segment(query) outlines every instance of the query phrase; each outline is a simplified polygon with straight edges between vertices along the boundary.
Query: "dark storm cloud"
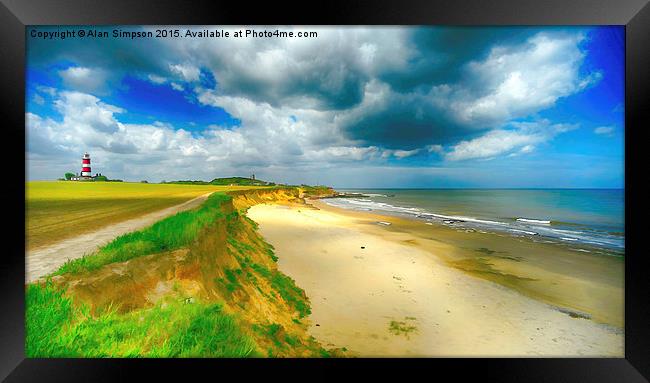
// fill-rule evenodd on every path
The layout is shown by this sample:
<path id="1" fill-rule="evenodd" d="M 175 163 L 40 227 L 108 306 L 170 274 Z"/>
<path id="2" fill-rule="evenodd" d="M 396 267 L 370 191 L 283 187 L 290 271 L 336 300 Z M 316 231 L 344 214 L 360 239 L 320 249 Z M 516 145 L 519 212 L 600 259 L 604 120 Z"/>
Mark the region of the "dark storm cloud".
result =
<path id="1" fill-rule="evenodd" d="M 514 44 L 522 42 L 540 30 L 534 28 L 466 27 L 449 27 L 447 28 L 419 28 L 413 29 L 410 38 L 410 43 L 416 47 L 416 53 L 409 61 L 408 69 L 389 70 L 379 74 L 379 78 L 390 85 L 396 92 L 405 92 L 428 87 L 438 84 L 463 81 L 463 65 L 471 60 L 484 59 L 495 42 L 502 44 Z"/>
<path id="2" fill-rule="evenodd" d="M 280 74 L 267 73 L 268 78 L 261 78 L 260 74 L 256 74 L 234 71 L 228 71 L 214 70 L 219 74 L 215 77 L 220 90 L 229 95 L 245 97 L 256 102 L 265 102 L 275 107 L 290 106 L 298 107 L 305 106 L 321 110 L 337 110 L 349 108 L 360 103 L 363 97 L 363 87 L 368 79 L 367 75 L 343 63 L 335 63 L 321 62 L 307 68 L 298 68 L 279 83 L 273 77 Z"/>
<path id="3" fill-rule="evenodd" d="M 109 70 L 122 72 L 127 71 L 140 71 L 148 73 L 155 73 L 166 71 L 166 60 L 160 60 L 175 53 L 167 49 L 161 49 L 165 46 L 157 39 L 140 39 L 88 38 L 45 39 L 31 36 L 31 31 L 48 32 L 67 30 L 79 31 L 81 29 L 87 30 L 89 28 L 71 27 L 40 26 L 28 28 L 27 46 L 26 51 L 30 66 L 40 67 L 50 65 L 62 61 L 67 61 L 84 66 L 99 67 Z M 111 33 L 114 27 L 92 27 L 98 31 L 105 31 Z M 141 28 L 134 27 L 133 30 L 140 30 Z"/>
<path id="4" fill-rule="evenodd" d="M 363 106 L 352 117 L 343 120 L 342 128 L 350 138 L 369 144 L 394 149 L 408 150 L 430 144 L 445 144 L 501 126 L 512 119 L 524 117 L 553 105 L 556 99 L 575 93 L 599 79 L 598 73 L 580 78 L 579 71 L 582 55 L 578 47 L 582 40 L 580 28 L 547 28 L 543 30 L 532 28 L 449 28 L 441 29 L 424 28 L 414 30 L 409 40 L 417 49 L 405 68 L 380 73 L 377 78 L 387 85 L 379 91 L 371 89 L 367 94 L 376 101 Z"/>
<path id="5" fill-rule="evenodd" d="M 380 96 L 386 100 L 376 105 L 370 105 L 359 113 L 360 114 L 344 122 L 343 129 L 352 139 L 360 140 L 369 145 L 375 145 L 392 149 L 399 149 L 410 150 L 434 142 L 446 142 L 453 136 L 459 133 L 459 127 L 446 116 L 446 112 L 434 106 L 425 94 L 412 93 L 410 94 L 391 93 Z"/>
<path id="6" fill-rule="evenodd" d="M 372 35 L 358 30 L 347 30 L 343 33 L 339 30 L 325 28 L 319 30 L 319 37 L 309 40 L 274 39 L 260 40 L 224 40 L 217 44 L 198 44 L 186 49 L 186 53 L 200 60 L 201 64 L 211 69 L 215 76 L 218 91 L 224 95 L 244 97 L 256 102 L 264 102 L 276 107 L 290 106 L 322 110 L 339 110 L 349 108 L 362 102 L 364 84 L 372 78 L 364 60 L 362 46 L 372 45 Z"/>

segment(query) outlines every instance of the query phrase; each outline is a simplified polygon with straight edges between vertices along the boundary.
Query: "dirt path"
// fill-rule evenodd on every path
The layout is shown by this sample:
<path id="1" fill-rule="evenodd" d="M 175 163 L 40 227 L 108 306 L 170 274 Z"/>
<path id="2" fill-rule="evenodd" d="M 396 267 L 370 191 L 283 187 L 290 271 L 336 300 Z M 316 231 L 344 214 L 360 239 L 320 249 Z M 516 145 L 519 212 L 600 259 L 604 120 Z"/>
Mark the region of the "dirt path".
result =
<path id="1" fill-rule="evenodd" d="M 46 247 L 26 252 L 26 283 L 34 281 L 54 271 L 69 259 L 74 259 L 93 252 L 100 247 L 120 235 L 146 227 L 166 217 L 181 211 L 188 210 L 201 204 L 213 192 L 210 192 L 180 204 L 150 213 L 141 217 L 124 221 L 104 227 L 94 232 L 88 233 L 71 238 Z"/>

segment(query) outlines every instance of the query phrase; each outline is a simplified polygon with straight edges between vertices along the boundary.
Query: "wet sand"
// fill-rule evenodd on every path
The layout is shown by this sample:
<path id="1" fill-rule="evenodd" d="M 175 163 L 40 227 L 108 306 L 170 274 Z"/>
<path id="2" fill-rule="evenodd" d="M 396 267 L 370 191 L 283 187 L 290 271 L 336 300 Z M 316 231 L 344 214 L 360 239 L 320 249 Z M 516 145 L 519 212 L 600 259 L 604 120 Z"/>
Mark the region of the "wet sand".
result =
<path id="1" fill-rule="evenodd" d="M 93 232 L 84 234 L 41 248 L 26 251 L 25 262 L 25 282 L 30 283 L 55 271 L 68 260 L 82 257 L 95 251 L 118 236 L 149 226 L 166 217 L 198 206 L 203 203 L 212 192 L 209 192 L 186 202 L 148 214 L 138 218 L 128 220 L 107 226 Z"/>
<path id="2" fill-rule="evenodd" d="M 545 244 L 527 244 L 511 238 L 498 238 L 487 242 L 468 233 L 421 222 L 333 208 L 316 201 L 317 210 L 300 206 L 256 205 L 249 209 L 248 216 L 259 223 L 261 233 L 276 249 L 279 268 L 304 288 L 312 303 L 311 332 L 325 347 L 344 347 L 361 356 L 623 356 L 623 330 L 595 317 L 606 318 L 605 314 L 586 314 L 593 319 L 585 319 L 580 310 L 548 303 L 557 301 L 558 290 L 572 285 L 589 292 L 600 291 L 600 295 L 620 299 L 614 277 L 608 274 L 601 280 L 591 280 L 583 275 L 568 278 L 542 262 L 538 264 L 519 254 L 522 249 L 537 249 Z M 528 287 L 529 294 L 522 293 L 521 285 L 532 284 L 534 279 L 543 286 Z M 610 265 L 596 265 L 593 270 L 581 270 L 579 274 L 597 274 L 597 268 Z M 490 245 L 486 251 L 476 251 L 486 243 Z M 565 284 L 552 285 L 559 279 Z M 591 302 L 587 308 L 599 306 Z"/>
<path id="3" fill-rule="evenodd" d="M 622 328 L 624 324 L 624 258 L 605 254 L 603 250 L 581 246 L 558 244 L 536 239 L 450 227 L 438 224 L 427 224 L 421 220 L 407 219 L 335 208 L 320 201 L 311 201 L 318 208 L 354 219 L 360 229 L 381 235 L 387 231 L 395 233 L 409 234 L 411 238 L 406 243 L 429 251 L 444 260 L 446 264 L 480 278 L 489 280 L 513 289 L 529 297 L 570 310 L 573 314 L 588 317 L 598 322 Z M 383 231 L 377 232 L 377 220 L 392 223 Z M 450 245 L 445 252 L 436 251 L 440 244 Z"/>

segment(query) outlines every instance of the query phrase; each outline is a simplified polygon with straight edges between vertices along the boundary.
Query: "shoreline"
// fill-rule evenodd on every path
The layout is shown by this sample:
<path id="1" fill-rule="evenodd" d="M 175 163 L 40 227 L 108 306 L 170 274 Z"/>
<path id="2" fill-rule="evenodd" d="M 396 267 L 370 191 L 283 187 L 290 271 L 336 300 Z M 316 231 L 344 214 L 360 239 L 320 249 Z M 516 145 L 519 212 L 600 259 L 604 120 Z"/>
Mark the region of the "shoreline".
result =
<path id="1" fill-rule="evenodd" d="M 569 227 L 575 228 L 579 227 L 588 228 L 589 224 L 515 217 L 501 217 L 497 218 L 483 217 L 478 218 L 460 213 L 440 213 L 424 209 L 394 205 L 389 202 L 373 202 L 367 198 L 374 196 L 379 196 L 379 194 L 360 194 L 354 193 L 340 193 L 334 196 L 323 198 L 328 206 L 348 211 L 363 212 L 425 222 L 438 225 L 442 225 L 459 230 L 472 230 L 482 232 L 487 231 L 493 234 L 507 234 L 511 236 L 527 239 L 533 242 L 552 243 L 577 251 L 617 257 L 624 257 L 624 245 L 619 246 L 613 242 L 604 241 L 600 238 L 579 238 L 584 233 L 576 232 L 569 232 Z M 335 201 L 349 199 L 362 198 L 359 202 L 367 205 L 359 206 L 356 202 L 352 204 L 341 204 Z M 624 237 L 624 233 L 619 232 L 605 231 L 610 235 L 615 235 L 619 238 Z M 512 224 L 524 222 L 525 226 L 512 226 Z M 388 208 L 373 206 L 374 203 L 388 206 Z M 604 229 L 600 227 L 600 234 L 604 233 Z M 374 192 L 383 189 L 370 189 Z M 393 193 L 384 197 L 393 197 Z M 384 189 L 390 191 L 397 189 Z"/>
<path id="2" fill-rule="evenodd" d="M 594 305 L 565 305 L 554 296 L 567 286 L 555 287 L 551 284 L 556 275 L 526 257 L 519 258 L 490 248 L 482 253 L 458 245 L 459 238 L 466 243 L 470 233 L 459 233 L 450 229 L 397 217 L 335 208 L 317 200 L 310 200 L 307 206 L 256 205 L 250 208 L 248 216 L 259 224 L 259 230 L 268 242 L 275 246 L 279 268 L 304 288 L 312 303 L 311 332 L 325 346 L 345 347 L 363 356 L 623 356 L 623 329 L 616 326 L 616 315 L 593 310 Z M 617 296 L 617 288 L 603 289 L 603 281 L 592 281 L 591 291 L 601 289 L 598 301 L 604 295 Z M 489 243 L 495 248 L 513 241 L 494 236 Z M 585 277 L 563 283 L 585 286 Z M 541 287 L 539 281 L 526 276 L 532 272 L 543 276 Z M 521 248 L 523 242 L 514 241 Z M 489 262 L 485 253 L 491 253 Z"/>
<path id="3" fill-rule="evenodd" d="M 459 229 L 433 222 L 428 224 L 416 218 L 389 215 L 373 212 L 355 211 L 332 206 L 324 202 L 310 200 L 311 205 L 319 209 L 351 217 L 363 218 L 369 225 L 362 225 L 361 228 L 369 228 L 372 233 L 379 234 L 374 228 L 379 220 L 392 224 L 384 228 L 390 231 L 409 234 L 414 237 L 414 244 L 435 253 L 437 244 L 444 243 L 452 246 L 452 250 L 436 253 L 448 265 L 474 276 L 511 288 L 529 297 L 571 312 L 575 315 L 588 317 L 598 322 L 620 328 L 624 327 L 624 257 L 586 253 L 558 242 L 538 242 L 526 237 L 518 237 L 502 233 Z"/>

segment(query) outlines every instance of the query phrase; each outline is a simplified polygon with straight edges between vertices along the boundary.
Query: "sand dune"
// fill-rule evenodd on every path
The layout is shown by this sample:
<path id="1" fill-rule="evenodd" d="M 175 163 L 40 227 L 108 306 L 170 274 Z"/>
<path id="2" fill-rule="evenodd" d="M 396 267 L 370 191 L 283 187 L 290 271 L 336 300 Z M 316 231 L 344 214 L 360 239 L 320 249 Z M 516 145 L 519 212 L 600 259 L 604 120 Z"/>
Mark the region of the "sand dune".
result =
<path id="1" fill-rule="evenodd" d="M 280 270 L 293 278 L 306 292 L 312 303 L 311 332 L 325 347 L 345 347 L 362 356 L 623 356 L 623 330 L 586 319 L 572 317 L 552 306 L 524 296 L 515 291 L 486 280 L 476 278 L 445 264 L 437 255 L 454 250 L 452 246 L 441 242 L 434 246 L 418 247 L 416 238 L 406 233 L 395 232 L 367 216 L 337 213 L 334 209 L 321 210 L 273 205 L 256 205 L 249 209 L 248 216 L 259 223 L 261 233 L 276 249 Z"/>

